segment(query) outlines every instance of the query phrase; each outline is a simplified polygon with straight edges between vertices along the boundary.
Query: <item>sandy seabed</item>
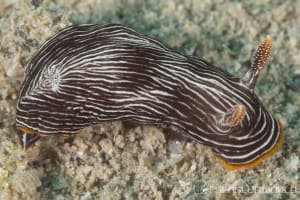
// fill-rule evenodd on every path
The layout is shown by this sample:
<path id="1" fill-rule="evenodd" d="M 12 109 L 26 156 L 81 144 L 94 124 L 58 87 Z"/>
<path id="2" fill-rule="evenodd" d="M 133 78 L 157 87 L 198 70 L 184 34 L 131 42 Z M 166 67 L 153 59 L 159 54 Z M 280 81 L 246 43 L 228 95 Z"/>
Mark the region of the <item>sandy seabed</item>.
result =
<path id="1" fill-rule="evenodd" d="M 273 1 L 265 0 L 258 2 L 223 1 L 219 0 L 206 1 L 178 0 L 174 1 L 102 0 L 79 1 L 75 0 L 26 0 L 3 0 L 0 6 L 0 199 L 76 199 L 80 200 L 101 199 L 256 199 L 300 199 L 300 193 L 300 57 L 300 39 L 299 35 L 300 23 L 300 1 Z M 183 53 L 202 57 L 235 76 L 242 77 L 249 67 L 252 53 L 260 42 L 268 35 L 273 39 L 273 51 L 267 67 L 263 72 L 255 91 L 263 103 L 282 123 L 285 129 L 284 144 L 280 151 L 253 169 L 237 171 L 227 171 L 215 158 L 210 149 L 175 133 L 167 128 L 126 124 L 121 122 L 103 123 L 85 129 L 70 142 L 64 142 L 62 138 L 54 137 L 44 138 L 33 147 L 24 152 L 19 148 L 15 128 L 15 108 L 19 90 L 24 74 L 24 66 L 44 40 L 69 24 L 94 23 L 101 24 L 118 23 L 128 26 L 159 40 Z"/>

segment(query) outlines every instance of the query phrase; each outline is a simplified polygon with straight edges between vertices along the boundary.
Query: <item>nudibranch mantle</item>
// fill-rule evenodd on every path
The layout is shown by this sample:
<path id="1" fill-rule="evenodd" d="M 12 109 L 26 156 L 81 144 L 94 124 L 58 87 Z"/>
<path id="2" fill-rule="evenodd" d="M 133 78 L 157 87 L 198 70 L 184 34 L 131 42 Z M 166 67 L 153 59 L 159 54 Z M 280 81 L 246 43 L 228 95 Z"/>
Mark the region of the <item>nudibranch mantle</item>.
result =
<path id="1" fill-rule="evenodd" d="M 259 46 L 255 55 L 250 69 L 242 80 L 231 76 L 204 60 L 193 56 L 186 56 L 169 48 L 160 42 L 123 26 L 113 24 L 104 26 L 96 25 L 76 25 L 65 28 L 46 41 L 29 61 L 26 66 L 26 75 L 21 88 L 19 100 L 17 104 L 16 126 L 21 145 L 25 148 L 34 143 L 42 136 L 56 135 L 71 136 L 87 126 L 105 121 L 125 120 L 134 120 L 141 123 L 154 124 L 164 124 L 176 127 L 190 137 L 212 148 L 218 159 L 229 169 L 237 169 L 253 167 L 278 150 L 282 142 L 282 130 L 280 125 L 264 107 L 253 91 L 256 82 L 260 71 L 265 65 L 271 50 L 271 41 L 269 37 Z"/>

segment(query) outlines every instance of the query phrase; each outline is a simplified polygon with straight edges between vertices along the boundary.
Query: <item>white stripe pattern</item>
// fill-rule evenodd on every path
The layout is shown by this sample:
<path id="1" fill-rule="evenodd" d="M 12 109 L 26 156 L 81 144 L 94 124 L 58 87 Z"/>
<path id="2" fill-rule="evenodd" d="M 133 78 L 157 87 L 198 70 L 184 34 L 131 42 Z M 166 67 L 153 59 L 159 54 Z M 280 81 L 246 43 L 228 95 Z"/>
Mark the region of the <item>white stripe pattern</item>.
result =
<path id="1" fill-rule="evenodd" d="M 154 124 L 163 123 L 177 127 L 190 136 L 200 142 L 212 147 L 216 154 L 231 164 L 245 164 L 255 160 L 272 149 L 278 140 L 280 131 L 278 125 L 272 116 L 265 109 L 254 93 L 244 86 L 238 78 L 232 77 L 204 60 L 195 57 L 185 56 L 148 37 L 120 25 L 79 25 L 69 27 L 56 34 L 44 43 L 26 66 L 26 76 L 21 89 L 20 97 L 17 107 L 17 127 L 23 127 L 37 132 L 42 135 L 59 134 L 65 134 L 72 135 L 88 125 L 103 121 L 124 120 L 136 120 L 142 123 L 150 123 Z M 245 118 L 238 126 L 230 127 L 222 124 L 222 120 L 227 112 L 235 106 L 240 104 L 245 106 L 246 110 Z"/>

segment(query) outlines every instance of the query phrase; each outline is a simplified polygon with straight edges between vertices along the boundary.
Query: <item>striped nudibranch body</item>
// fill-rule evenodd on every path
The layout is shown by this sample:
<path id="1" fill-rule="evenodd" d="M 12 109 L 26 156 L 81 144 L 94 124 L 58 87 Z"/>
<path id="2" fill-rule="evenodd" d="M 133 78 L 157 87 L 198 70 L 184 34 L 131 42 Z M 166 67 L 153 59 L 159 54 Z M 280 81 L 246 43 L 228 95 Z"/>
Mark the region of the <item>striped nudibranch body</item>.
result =
<path id="1" fill-rule="evenodd" d="M 63 29 L 45 42 L 27 64 L 25 80 L 23 82 L 17 107 L 16 125 L 21 142 L 24 148 L 38 140 L 40 136 L 46 136 L 56 134 L 67 136 L 77 133 L 86 126 L 104 121 L 124 120 L 134 120 L 141 123 L 154 124 L 165 124 L 176 127 L 187 135 L 205 145 L 210 146 L 221 162 L 229 169 L 236 169 L 254 166 L 275 152 L 282 142 L 282 136 L 279 124 L 265 108 L 253 92 L 253 88 L 259 73 L 270 53 L 271 41 L 268 37 L 259 47 L 251 67 L 244 79 L 232 77 L 204 60 L 195 57 L 182 55 L 159 42 L 133 30 L 120 25 L 75 25 Z"/>

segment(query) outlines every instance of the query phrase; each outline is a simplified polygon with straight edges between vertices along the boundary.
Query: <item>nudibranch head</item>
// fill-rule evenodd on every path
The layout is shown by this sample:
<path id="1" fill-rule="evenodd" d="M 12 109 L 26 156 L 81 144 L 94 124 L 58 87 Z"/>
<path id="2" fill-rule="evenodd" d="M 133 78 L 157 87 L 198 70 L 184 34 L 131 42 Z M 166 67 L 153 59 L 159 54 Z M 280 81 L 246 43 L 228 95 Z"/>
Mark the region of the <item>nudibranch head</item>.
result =
<path id="1" fill-rule="evenodd" d="M 247 163 L 243 164 L 232 164 L 224 159 L 217 156 L 217 160 L 221 162 L 226 169 L 231 170 L 249 169 L 254 167 L 261 163 L 263 161 L 271 156 L 278 151 L 281 147 L 283 143 L 283 128 L 280 122 L 278 120 L 278 124 L 280 128 L 280 132 L 279 139 L 276 141 L 274 146 L 266 153 L 261 155 L 259 158 Z"/>
<path id="2" fill-rule="evenodd" d="M 133 120 L 141 123 L 156 124 L 162 123 L 176 127 L 192 138 L 212 148 L 219 159 L 228 169 L 236 169 L 253 167 L 272 154 L 278 149 L 282 142 L 282 130 L 279 124 L 264 107 L 253 91 L 256 82 L 260 71 L 265 65 L 271 50 L 271 41 L 268 37 L 258 48 L 250 69 L 242 80 L 231 76 L 204 60 L 194 57 L 182 55 L 157 41 L 133 30 L 120 25 L 76 25 L 62 30 L 45 42 L 26 65 L 26 76 L 21 88 L 16 114 L 16 120 L 17 132 L 23 148 L 30 146 L 42 136 L 55 135 L 72 136 L 86 126 L 104 121 L 123 120 Z"/>

